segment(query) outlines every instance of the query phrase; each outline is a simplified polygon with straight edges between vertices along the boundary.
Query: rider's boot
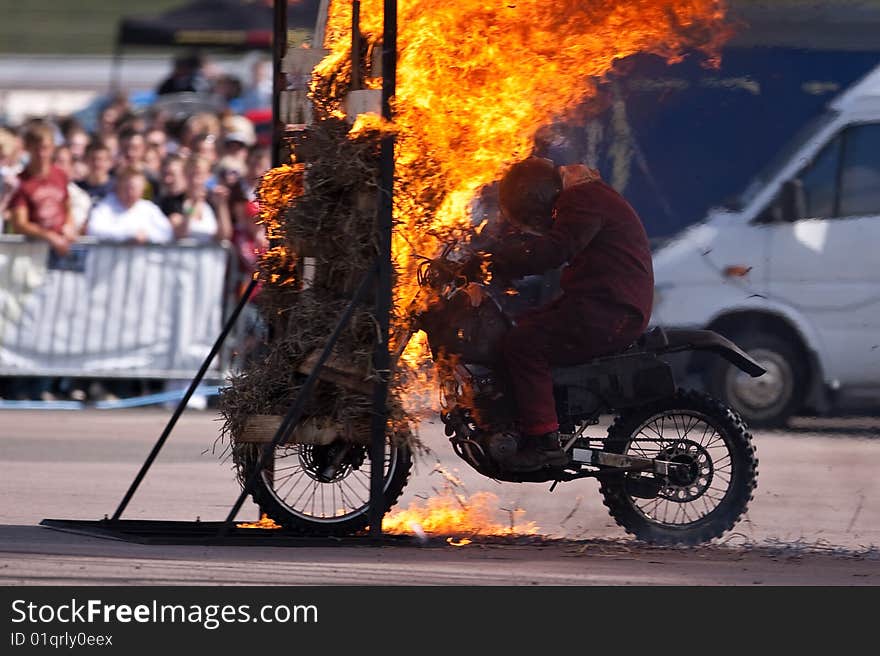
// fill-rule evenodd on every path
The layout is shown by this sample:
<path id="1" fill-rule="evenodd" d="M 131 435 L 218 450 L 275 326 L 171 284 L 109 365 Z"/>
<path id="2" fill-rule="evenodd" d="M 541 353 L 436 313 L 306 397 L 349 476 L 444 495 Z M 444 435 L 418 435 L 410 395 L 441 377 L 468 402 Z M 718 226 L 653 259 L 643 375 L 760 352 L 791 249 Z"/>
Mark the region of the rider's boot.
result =
<path id="1" fill-rule="evenodd" d="M 569 460 L 568 454 L 562 449 L 558 430 L 538 436 L 530 435 L 518 435 L 519 446 L 515 454 L 511 455 L 504 463 L 507 470 L 523 472 L 539 470 L 544 467 L 556 467 L 566 465 Z"/>

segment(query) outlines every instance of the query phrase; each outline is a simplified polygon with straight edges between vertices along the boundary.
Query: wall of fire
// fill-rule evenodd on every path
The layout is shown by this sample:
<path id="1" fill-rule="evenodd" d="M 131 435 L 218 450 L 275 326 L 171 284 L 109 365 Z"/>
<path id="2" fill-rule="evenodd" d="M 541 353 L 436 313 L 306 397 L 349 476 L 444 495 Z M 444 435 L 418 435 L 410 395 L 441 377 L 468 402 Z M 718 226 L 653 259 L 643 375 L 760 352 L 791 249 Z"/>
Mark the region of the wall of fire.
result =
<path id="1" fill-rule="evenodd" d="M 706 69 L 698 56 L 673 65 L 653 56 L 635 56 L 622 61 L 598 97 L 582 108 L 581 118 L 549 126 L 536 138 L 536 151 L 561 163 L 585 162 L 600 169 L 605 179 L 624 193 L 640 213 L 652 238 L 668 237 L 700 219 L 713 207 L 740 193 L 774 154 L 836 95 L 880 63 L 880 42 L 874 36 L 880 28 L 880 2 L 876 8 L 845 8 L 847 0 L 831 3 L 835 12 L 828 14 L 821 1 L 810 0 L 810 7 L 822 14 L 810 21 L 796 2 L 780 4 L 732 0 L 730 4 L 749 25 L 723 52 L 719 69 Z M 310 69 L 323 57 L 324 50 L 314 48 L 290 50 L 282 65 L 289 84 L 281 99 L 282 120 L 294 126 L 311 120 L 307 89 Z M 380 94 L 366 90 L 350 94 L 350 114 L 377 110 Z M 828 30 L 827 21 L 834 19 L 834 30 Z"/>

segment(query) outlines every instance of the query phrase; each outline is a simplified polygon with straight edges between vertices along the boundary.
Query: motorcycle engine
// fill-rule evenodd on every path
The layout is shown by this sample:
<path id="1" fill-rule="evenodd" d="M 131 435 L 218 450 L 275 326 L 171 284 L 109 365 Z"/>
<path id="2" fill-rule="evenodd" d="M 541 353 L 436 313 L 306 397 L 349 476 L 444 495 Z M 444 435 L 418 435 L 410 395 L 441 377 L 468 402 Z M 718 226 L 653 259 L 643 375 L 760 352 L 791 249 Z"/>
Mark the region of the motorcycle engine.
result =
<path id="1" fill-rule="evenodd" d="M 502 378 L 489 368 L 478 365 L 457 364 L 453 369 L 448 369 L 440 375 L 445 378 L 443 398 L 446 412 L 459 411 L 471 423 L 483 433 L 490 433 L 503 430 L 511 425 L 515 420 L 515 409 L 510 391 Z"/>

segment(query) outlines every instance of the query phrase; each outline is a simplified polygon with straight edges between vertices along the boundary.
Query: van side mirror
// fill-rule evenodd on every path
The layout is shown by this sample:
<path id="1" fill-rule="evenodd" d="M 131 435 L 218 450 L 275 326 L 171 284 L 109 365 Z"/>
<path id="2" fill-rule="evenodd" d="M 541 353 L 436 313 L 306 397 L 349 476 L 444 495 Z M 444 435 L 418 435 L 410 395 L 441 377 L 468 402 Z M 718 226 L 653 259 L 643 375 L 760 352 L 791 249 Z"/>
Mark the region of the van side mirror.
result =
<path id="1" fill-rule="evenodd" d="M 781 189 L 776 203 L 778 210 L 778 219 L 784 222 L 796 222 L 806 217 L 806 197 L 802 180 L 795 178 L 785 182 Z"/>

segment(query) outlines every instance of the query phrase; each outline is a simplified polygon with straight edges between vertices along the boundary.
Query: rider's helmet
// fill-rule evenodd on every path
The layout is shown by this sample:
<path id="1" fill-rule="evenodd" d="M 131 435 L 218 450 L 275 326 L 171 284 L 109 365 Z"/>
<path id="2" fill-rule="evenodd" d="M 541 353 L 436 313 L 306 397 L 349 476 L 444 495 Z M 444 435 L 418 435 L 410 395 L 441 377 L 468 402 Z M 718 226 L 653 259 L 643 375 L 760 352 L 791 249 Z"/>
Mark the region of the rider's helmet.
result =
<path id="1" fill-rule="evenodd" d="M 508 220 L 524 231 L 542 233 L 551 226 L 554 205 L 559 194 L 562 190 L 562 180 L 557 168 L 551 160 L 532 156 L 512 165 L 504 175 L 499 184 L 499 201 L 502 212 Z"/>

